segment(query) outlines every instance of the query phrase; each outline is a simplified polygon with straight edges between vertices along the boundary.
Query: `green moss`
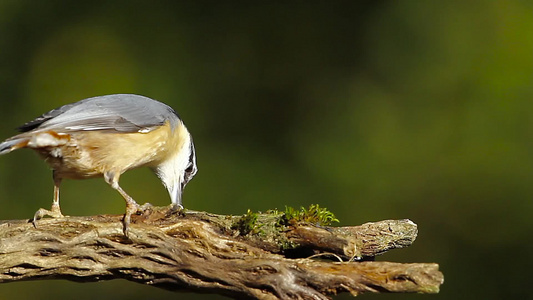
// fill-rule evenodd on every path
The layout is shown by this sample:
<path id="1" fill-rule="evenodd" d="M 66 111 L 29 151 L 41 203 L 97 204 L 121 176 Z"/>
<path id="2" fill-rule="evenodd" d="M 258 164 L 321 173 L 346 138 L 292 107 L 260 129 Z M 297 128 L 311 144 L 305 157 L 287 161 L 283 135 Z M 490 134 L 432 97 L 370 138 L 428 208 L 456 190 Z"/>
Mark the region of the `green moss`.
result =
<path id="1" fill-rule="evenodd" d="M 320 226 L 326 226 L 330 225 L 335 222 L 339 222 L 339 220 L 335 217 L 333 213 L 329 211 L 325 208 L 320 208 L 318 204 L 311 204 L 308 209 L 301 207 L 299 211 L 291 207 L 286 206 L 285 212 L 280 219 L 279 224 L 284 226 L 293 225 L 301 222 L 308 223 Z"/>
<path id="2" fill-rule="evenodd" d="M 333 213 L 324 208 L 320 208 L 316 203 L 306 208 L 302 207 L 298 210 L 291 207 L 286 207 L 284 212 L 276 209 L 269 210 L 265 213 L 258 212 L 256 213 L 248 210 L 246 214 L 236 217 L 230 217 L 231 221 L 231 229 L 237 231 L 240 236 L 245 236 L 249 239 L 258 243 L 268 243 L 277 244 L 281 250 L 286 250 L 293 249 L 297 247 L 294 243 L 287 238 L 283 232 L 287 230 L 287 226 L 293 226 L 299 223 L 304 223 L 322 226 L 328 226 L 335 222 L 338 222 Z"/>
<path id="3" fill-rule="evenodd" d="M 236 230 L 238 230 L 240 235 L 246 235 L 250 233 L 255 234 L 259 233 L 262 226 L 263 225 L 257 224 L 257 220 L 259 215 L 260 214 L 252 212 L 249 208 L 246 214 L 245 214 L 241 217 L 235 220 L 231 226 L 231 229 Z"/>

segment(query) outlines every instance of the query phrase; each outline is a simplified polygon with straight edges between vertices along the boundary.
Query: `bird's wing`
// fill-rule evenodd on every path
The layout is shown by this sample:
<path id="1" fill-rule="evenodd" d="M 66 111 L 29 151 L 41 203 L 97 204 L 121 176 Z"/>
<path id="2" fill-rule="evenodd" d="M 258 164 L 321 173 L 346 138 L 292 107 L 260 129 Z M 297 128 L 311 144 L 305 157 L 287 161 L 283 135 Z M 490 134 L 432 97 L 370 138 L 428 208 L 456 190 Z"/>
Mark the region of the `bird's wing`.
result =
<path id="1" fill-rule="evenodd" d="M 162 103 L 143 96 L 124 94 L 117 94 L 90 98 L 74 103 L 63 106 L 46 113 L 35 119 L 17 128 L 23 132 L 34 130 L 56 130 L 61 132 L 78 131 L 105 130 L 123 132 L 146 132 L 169 121 L 173 127 L 179 118 L 173 109 Z"/>

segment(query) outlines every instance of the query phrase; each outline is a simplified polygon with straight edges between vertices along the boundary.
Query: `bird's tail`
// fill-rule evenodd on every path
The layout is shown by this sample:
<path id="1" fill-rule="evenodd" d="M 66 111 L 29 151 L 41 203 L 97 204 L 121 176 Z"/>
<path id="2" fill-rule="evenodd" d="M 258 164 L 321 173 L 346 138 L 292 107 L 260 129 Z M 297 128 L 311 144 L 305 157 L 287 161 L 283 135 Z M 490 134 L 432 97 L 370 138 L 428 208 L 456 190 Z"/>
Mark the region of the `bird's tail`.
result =
<path id="1" fill-rule="evenodd" d="M 17 149 L 25 147 L 28 145 L 29 139 L 28 137 L 21 137 L 19 138 L 12 138 L 0 143 L 0 155 L 5 154 L 6 154 Z"/>

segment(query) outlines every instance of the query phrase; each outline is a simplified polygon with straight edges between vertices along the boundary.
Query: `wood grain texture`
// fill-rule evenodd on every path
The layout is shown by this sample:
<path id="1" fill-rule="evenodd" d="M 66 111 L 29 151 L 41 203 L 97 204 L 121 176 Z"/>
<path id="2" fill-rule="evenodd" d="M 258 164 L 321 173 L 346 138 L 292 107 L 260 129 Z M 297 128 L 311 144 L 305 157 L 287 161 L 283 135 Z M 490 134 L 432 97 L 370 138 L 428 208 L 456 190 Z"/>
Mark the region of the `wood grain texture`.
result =
<path id="1" fill-rule="evenodd" d="M 233 225 L 240 216 L 223 216 L 197 212 L 176 213 L 165 208 L 154 208 L 133 217 L 128 239 L 123 234 L 120 216 L 71 217 L 39 220 L 36 228 L 25 220 L 0 222 L 0 282 L 42 279 L 65 279 L 82 282 L 107 280 L 120 278 L 171 290 L 221 294 L 236 298 L 265 299 L 328 299 L 329 295 L 346 292 L 356 295 L 366 292 L 396 292 L 437 293 L 444 279 L 436 264 L 416 263 L 410 264 L 370 261 L 349 261 L 355 259 L 372 257 L 385 251 L 410 245 L 416 236 L 416 225 L 408 220 L 391 220 L 350 227 L 324 227 L 302 224 L 287 227 L 279 226 L 278 235 L 270 232 L 240 234 Z M 339 258 L 344 261 L 317 260 L 297 256 L 310 253 Z M 275 220 L 266 214 L 259 217 L 258 222 Z M 289 252 L 295 258 L 286 258 Z"/>

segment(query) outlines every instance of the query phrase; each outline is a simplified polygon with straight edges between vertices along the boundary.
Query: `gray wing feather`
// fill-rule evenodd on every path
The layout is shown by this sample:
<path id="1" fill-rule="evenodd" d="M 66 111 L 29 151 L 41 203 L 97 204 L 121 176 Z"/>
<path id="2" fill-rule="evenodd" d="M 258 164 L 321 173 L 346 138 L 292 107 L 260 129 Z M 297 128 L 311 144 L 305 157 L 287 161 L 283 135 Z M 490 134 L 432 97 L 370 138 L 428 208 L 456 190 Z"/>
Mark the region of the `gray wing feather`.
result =
<path id="1" fill-rule="evenodd" d="M 19 127 L 20 131 L 24 132 L 36 129 L 42 130 L 75 131 L 84 130 L 88 131 L 93 130 L 107 130 L 125 132 L 150 131 L 152 127 L 160 126 L 168 120 L 174 129 L 179 119 L 179 118 L 173 109 L 162 103 L 152 99 L 143 96 L 127 94 L 116 94 L 85 99 L 78 102 L 63 106 L 46 113 L 39 117 Z"/>

